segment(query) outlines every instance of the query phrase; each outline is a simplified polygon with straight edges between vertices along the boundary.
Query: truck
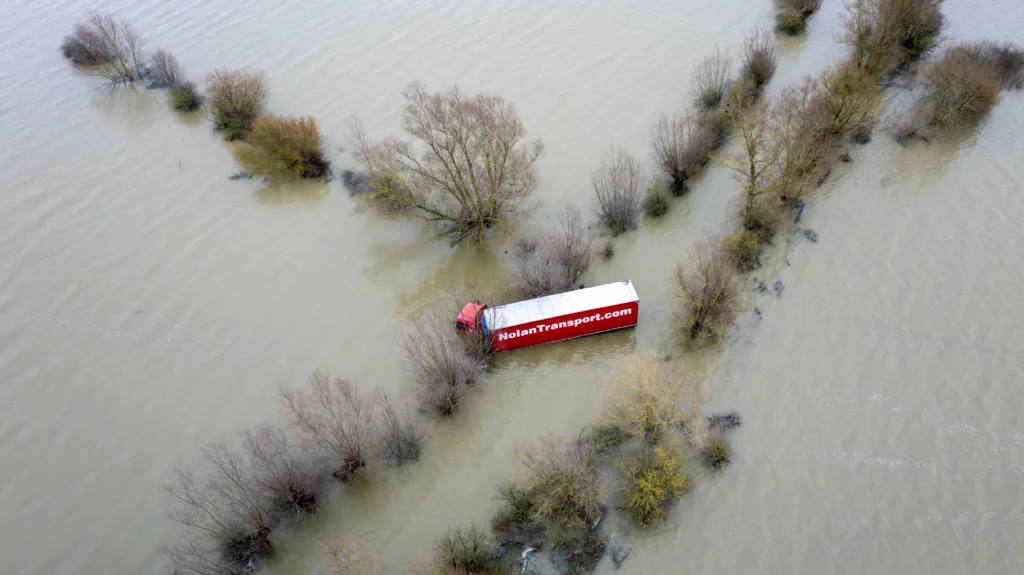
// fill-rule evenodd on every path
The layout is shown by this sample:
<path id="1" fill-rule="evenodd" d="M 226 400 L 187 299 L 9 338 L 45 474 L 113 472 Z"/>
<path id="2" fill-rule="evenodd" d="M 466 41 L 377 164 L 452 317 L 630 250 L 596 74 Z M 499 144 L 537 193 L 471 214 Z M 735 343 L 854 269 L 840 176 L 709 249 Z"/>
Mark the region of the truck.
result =
<path id="1" fill-rule="evenodd" d="M 631 282 L 627 280 L 493 307 L 475 302 L 468 304 L 455 322 L 460 331 L 472 331 L 479 328 L 489 337 L 494 351 L 502 352 L 633 327 L 637 326 L 639 298 Z"/>

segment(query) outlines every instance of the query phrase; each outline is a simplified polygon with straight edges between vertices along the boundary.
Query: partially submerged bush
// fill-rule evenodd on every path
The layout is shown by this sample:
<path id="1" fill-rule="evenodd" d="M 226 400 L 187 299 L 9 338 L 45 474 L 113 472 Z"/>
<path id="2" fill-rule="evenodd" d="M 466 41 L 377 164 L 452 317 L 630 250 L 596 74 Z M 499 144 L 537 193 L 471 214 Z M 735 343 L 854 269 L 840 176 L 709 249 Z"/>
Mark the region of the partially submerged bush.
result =
<path id="1" fill-rule="evenodd" d="M 72 35 L 65 37 L 61 47 L 62 54 L 76 65 L 88 67 L 87 72 L 107 79 L 113 83 L 132 84 L 143 79 L 146 63 L 143 40 L 136 30 L 125 21 L 92 10 L 85 21 L 77 23 Z"/>
<path id="2" fill-rule="evenodd" d="M 800 12 L 793 10 L 786 10 L 776 14 L 776 30 L 792 36 L 796 36 L 804 32 L 806 28 L 806 17 Z"/>
<path id="3" fill-rule="evenodd" d="M 452 416 L 460 409 L 472 388 L 478 371 L 484 366 L 467 354 L 465 345 L 453 325 L 453 319 L 444 310 L 424 315 L 408 330 L 403 333 L 400 343 L 400 348 L 411 377 L 413 391 L 427 409 L 441 416 Z"/>
<path id="4" fill-rule="evenodd" d="M 527 491 L 515 483 L 510 481 L 499 486 L 498 491 L 498 498 L 503 504 L 502 510 L 499 512 L 500 522 L 506 524 L 524 524 L 530 521 L 533 508 L 533 504 Z"/>
<path id="5" fill-rule="evenodd" d="M 699 63 L 694 75 L 694 86 L 693 91 L 696 104 L 700 107 L 707 109 L 713 109 L 719 106 L 722 101 L 728 87 L 731 63 L 729 58 L 721 53 L 716 49 L 715 53 L 706 57 Z"/>
<path id="6" fill-rule="evenodd" d="M 326 474 L 313 455 L 291 444 L 286 433 L 276 426 L 264 425 L 242 433 L 242 446 L 249 457 L 255 483 L 270 496 L 273 512 L 283 518 L 298 518 L 316 513 L 319 509 L 319 502 L 324 486 Z"/>
<path id="7" fill-rule="evenodd" d="M 644 211 L 648 216 L 655 217 L 659 217 L 667 213 L 670 205 L 660 181 L 655 181 L 648 190 L 645 196 L 643 206 Z"/>
<path id="8" fill-rule="evenodd" d="M 731 118 L 735 118 L 739 117 L 756 103 L 760 97 L 760 90 L 754 81 L 745 75 L 741 75 L 730 87 L 726 95 L 723 108 L 727 116 Z"/>
<path id="9" fill-rule="evenodd" d="M 526 299 L 564 292 L 574 288 L 579 277 L 588 270 L 595 254 L 592 235 L 584 223 L 578 209 L 570 204 L 560 216 L 558 228 L 553 232 L 546 234 L 537 244 L 527 243 L 517 245 L 509 275 L 510 286 L 517 296 Z"/>
<path id="10" fill-rule="evenodd" d="M 821 5 L 822 0 L 779 0 L 778 3 L 781 9 L 785 11 L 794 11 L 805 17 L 809 16 L 817 12 Z"/>
<path id="11" fill-rule="evenodd" d="M 777 202 L 772 193 L 778 189 L 778 183 L 772 179 L 779 166 L 780 149 L 773 137 L 773 113 L 766 104 L 758 104 L 733 118 L 741 143 L 741 151 L 738 156 L 726 158 L 721 162 L 734 172 L 742 187 L 742 192 L 737 201 L 739 219 L 743 229 L 757 233 L 764 240 L 771 239 L 777 220 Z"/>
<path id="12" fill-rule="evenodd" d="M 243 71 L 217 70 L 209 78 L 208 94 L 215 130 L 222 131 L 226 140 L 235 140 L 244 138 L 258 117 L 262 114 L 267 98 L 267 88 L 263 75 L 257 72 Z"/>
<path id="13" fill-rule="evenodd" d="M 1021 89 L 1024 85 L 1024 49 L 1017 45 L 1009 42 L 1000 45 L 990 42 L 982 42 L 971 47 L 979 52 L 986 66 L 1002 84 L 1005 89 Z"/>
<path id="14" fill-rule="evenodd" d="M 742 308 L 741 286 L 743 280 L 733 264 L 730 254 L 719 245 L 702 244 L 697 248 L 696 261 L 690 266 L 680 265 L 676 271 L 675 280 L 681 304 L 680 313 L 684 333 L 691 339 L 707 338 L 719 342 Z"/>
<path id="15" fill-rule="evenodd" d="M 625 480 L 623 505 L 637 523 L 643 526 L 658 524 L 665 520 L 668 507 L 683 496 L 688 484 L 688 474 L 683 464 L 682 457 L 665 446 L 658 446 L 653 449 L 643 448 L 620 461 L 617 466 L 621 471 Z"/>
<path id="16" fill-rule="evenodd" d="M 185 81 L 171 86 L 169 90 L 171 105 L 173 109 L 183 112 L 191 112 L 197 110 L 202 106 L 204 99 L 194 83 L 189 81 Z"/>
<path id="17" fill-rule="evenodd" d="M 855 97 L 833 86 L 833 93 L 822 89 L 815 80 L 808 78 L 802 83 L 785 89 L 764 118 L 752 117 L 756 121 L 767 121 L 766 144 L 754 144 L 755 162 L 764 162 L 765 171 L 755 179 L 753 187 L 745 187 L 745 193 L 751 192 L 755 195 L 753 204 L 748 208 L 744 205 L 744 228 L 766 239 L 772 232 L 774 214 L 770 211 L 773 195 L 782 205 L 795 206 L 812 190 L 818 187 L 832 168 L 841 151 L 837 130 L 854 130 L 858 125 L 867 127 L 875 119 L 862 109 L 855 113 L 853 103 L 845 99 Z M 746 148 L 750 130 L 758 131 L 759 127 L 743 126 L 741 130 Z M 750 185 L 750 171 L 742 175 L 746 184 Z M 757 195 L 767 189 L 769 196 L 758 200 Z M 837 103 L 833 110 L 828 106 Z"/>
<path id="18" fill-rule="evenodd" d="M 391 464 L 400 465 L 409 461 L 419 460 L 422 451 L 425 435 L 413 422 L 408 410 L 396 408 L 389 397 L 382 389 L 378 388 L 374 395 L 374 403 L 377 411 L 378 445 L 378 453 L 381 458 Z"/>
<path id="19" fill-rule="evenodd" d="M 484 530 L 472 524 L 468 529 L 451 528 L 443 535 L 437 539 L 435 546 L 437 563 L 442 566 L 457 570 L 462 573 L 472 574 L 485 572 L 494 561 L 490 551 L 491 538 Z"/>
<path id="20" fill-rule="evenodd" d="M 616 422 L 610 421 L 586 426 L 577 440 L 578 443 L 592 450 L 598 456 L 603 456 L 613 449 L 629 440 L 632 436 L 625 426 Z"/>
<path id="21" fill-rule="evenodd" d="M 944 23 L 941 7 L 942 0 L 854 0 L 849 4 L 844 24 L 843 41 L 854 49 L 853 62 L 878 78 L 897 71 L 911 62 L 918 59 L 933 47 Z"/>
<path id="22" fill-rule="evenodd" d="M 741 57 L 741 75 L 750 79 L 756 87 L 762 86 L 770 81 L 774 75 L 777 67 L 778 57 L 774 39 L 769 33 L 757 29 L 753 34 L 746 36 L 743 53 Z"/>
<path id="23" fill-rule="evenodd" d="M 534 505 L 532 513 L 535 521 L 545 525 L 549 532 L 569 533 L 583 531 L 595 523 L 600 517 L 605 503 L 607 488 L 593 451 L 584 445 L 551 439 L 541 441 L 536 447 L 517 450 L 517 458 L 529 473 L 527 490 Z"/>
<path id="24" fill-rule="evenodd" d="M 646 185 L 639 162 L 625 151 L 612 149 L 606 155 L 598 169 L 592 175 L 592 181 L 598 204 L 598 211 L 601 222 L 609 228 L 614 236 L 636 227 L 642 199 Z"/>
<path id="25" fill-rule="evenodd" d="M 671 179 L 671 189 L 674 195 L 682 195 L 687 189 L 686 183 L 709 161 L 713 151 L 726 141 L 728 134 L 728 119 L 722 112 L 707 112 L 696 116 L 691 114 L 667 116 L 662 116 L 654 127 L 652 140 L 655 158 L 662 171 Z"/>
<path id="26" fill-rule="evenodd" d="M 353 539 L 344 537 L 325 546 L 326 551 L 332 560 L 332 575 L 384 575 L 384 571 L 380 567 L 369 555 L 365 550 L 362 545 Z"/>
<path id="27" fill-rule="evenodd" d="M 439 225 L 455 245 L 467 238 L 482 243 L 487 230 L 524 215 L 534 207 L 531 198 L 537 182 L 535 163 L 543 149 L 541 141 L 525 142 L 526 131 L 512 102 L 498 96 L 484 93 L 468 96 L 456 87 L 442 93 L 429 93 L 422 84 L 413 82 L 404 92 L 403 129 L 419 143 L 419 151 L 413 143 L 392 139 L 372 143 L 358 123 L 353 124 L 350 134 L 356 157 L 372 180 L 386 175 L 388 185 L 372 191 L 370 200 L 385 202 L 389 211 L 402 210 L 413 216 Z"/>
<path id="28" fill-rule="evenodd" d="M 330 163 L 324 155 L 323 142 L 315 120 L 310 117 L 289 117 L 268 115 L 259 118 L 253 123 L 246 139 L 249 146 L 239 148 L 236 152 L 236 157 L 245 170 L 256 175 L 280 178 L 324 178 L 330 174 Z"/>
<path id="29" fill-rule="evenodd" d="M 841 137 L 849 137 L 866 131 L 869 135 L 881 113 L 883 102 L 883 92 L 870 74 L 850 63 L 844 63 L 830 69 L 823 74 L 820 86 L 820 102 L 829 115 L 831 122 L 830 132 Z"/>
<path id="30" fill-rule="evenodd" d="M 601 249 L 601 255 L 604 260 L 607 261 L 613 258 L 615 253 L 613 244 L 611 240 L 607 240 L 603 247 Z"/>
<path id="31" fill-rule="evenodd" d="M 753 232 L 745 230 L 739 233 L 726 235 L 723 243 L 724 247 L 732 257 L 736 266 L 742 270 L 749 270 L 754 269 L 759 266 L 760 250 L 760 242 L 757 234 Z"/>
<path id="32" fill-rule="evenodd" d="M 687 377 L 678 364 L 660 361 L 651 355 L 632 359 L 626 366 L 618 381 L 610 412 L 611 419 L 630 435 L 642 438 L 645 443 L 657 444 L 676 431 L 682 431 L 692 443 L 698 444 L 702 442 L 703 426 L 700 413 L 703 401 L 699 379 Z"/>
<path id="33" fill-rule="evenodd" d="M 732 448 L 727 438 L 722 433 L 711 433 L 702 452 L 705 463 L 712 468 L 720 468 L 730 463 L 732 459 Z"/>
<path id="34" fill-rule="evenodd" d="M 945 128 L 977 123 L 987 115 L 998 101 L 1000 84 L 998 79 L 986 64 L 981 52 L 967 45 L 960 45 L 949 50 L 925 72 L 925 78 L 929 91 L 927 104 L 930 115 L 930 122 L 933 126 Z"/>
<path id="35" fill-rule="evenodd" d="M 742 424 L 742 417 L 735 411 L 711 414 L 706 420 L 708 430 L 713 433 L 715 432 L 722 433 L 738 427 Z"/>
<path id="36" fill-rule="evenodd" d="M 151 67 L 148 87 L 153 88 L 168 88 L 179 84 L 185 81 L 184 73 L 177 59 L 170 53 L 161 49 L 153 53 L 151 60 Z"/>
<path id="37" fill-rule="evenodd" d="M 332 376 L 326 372 L 318 370 L 313 372 L 305 388 L 298 390 L 281 387 L 281 398 L 291 425 L 312 446 L 332 457 L 335 478 L 345 481 L 352 479 L 373 462 L 378 438 L 373 403 L 359 395 L 358 390 L 350 381 Z"/>

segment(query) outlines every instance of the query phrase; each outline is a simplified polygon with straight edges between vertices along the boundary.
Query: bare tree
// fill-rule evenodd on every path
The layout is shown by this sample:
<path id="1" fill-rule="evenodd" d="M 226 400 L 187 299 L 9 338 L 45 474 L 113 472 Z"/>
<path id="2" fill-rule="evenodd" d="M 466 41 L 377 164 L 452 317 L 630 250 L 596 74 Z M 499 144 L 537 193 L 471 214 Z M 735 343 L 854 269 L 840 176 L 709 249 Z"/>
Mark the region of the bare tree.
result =
<path id="1" fill-rule="evenodd" d="M 291 425 L 314 447 L 335 458 L 334 478 L 344 481 L 352 479 L 373 461 L 378 434 L 374 417 L 374 407 L 372 402 L 359 396 L 357 389 L 350 381 L 332 376 L 324 371 L 318 370 L 313 372 L 306 386 L 299 390 L 281 388 L 281 397 Z"/>
<path id="2" fill-rule="evenodd" d="M 161 546 L 160 551 L 170 567 L 172 575 L 236 575 L 239 571 L 239 566 L 228 561 L 224 556 L 223 549 L 216 541 L 192 531 L 185 533 L 174 545 Z"/>
<path id="3" fill-rule="evenodd" d="M 767 136 L 771 151 L 767 154 L 777 156 L 770 166 L 767 176 L 759 176 L 759 184 L 782 202 L 793 204 L 803 199 L 807 192 L 817 187 L 830 171 L 841 151 L 835 128 L 835 118 L 828 107 L 827 94 L 823 93 L 818 82 L 808 76 L 802 83 L 786 88 L 772 107 Z M 750 210 L 757 212 L 756 206 L 750 206 Z M 748 165 L 747 179 L 750 174 Z"/>
<path id="4" fill-rule="evenodd" d="M 221 563 L 239 567 L 271 554 L 274 546 L 270 536 L 276 523 L 273 498 L 258 482 L 251 463 L 241 454 L 220 443 L 214 443 L 203 449 L 203 457 L 207 470 L 199 477 L 189 470 L 178 470 L 175 484 L 164 487 L 175 503 L 170 515 L 173 520 L 189 528 L 190 533 L 167 557 L 172 561 L 193 562 L 205 568 Z"/>
<path id="5" fill-rule="evenodd" d="M 598 169 L 592 175 L 592 182 L 598 202 L 600 220 L 616 235 L 636 227 L 641 203 L 646 187 L 646 181 L 639 163 L 636 159 L 623 150 L 611 149 L 606 155 Z"/>
<path id="6" fill-rule="evenodd" d="M 759 87 L 769 82 L 773 77 L 777 67 L 778 57 L 774 38 L 766 31 L 758 29 L 745 38 L 744 50 L 741 59 L 741 75 L 750 79 L 755 86 Z"/>
<path id="7" fill-rule="evenodd" d="M 614 396 L 609 409 L 611 420 L 629 431 L 631 435 L 642 438 L 647 444 L 656 444 L 681 430 L 695 446 L 701 443 L 704 427 L 701 417 L 703 402 L 700 378 L 690 376 L 679 364 L 660 360 L 651 354 L 638 355 L 627 362 L 621 375 L 616 378 L 617 384 Z"/>
<path id="8" fill-rule="evenodd" d="M 728 120 L 722 113 L 707 112 L 695 115 L 688 113 L 661 117 L 652 132 L 652 147 L 656 161 L 663 173 L 671 179 L 671 190 L 674 195 L 682 195 L 687 189 L 687 182 L 709 161 L 714 150 L 724 143 L 728 136 Z"/>
<path id="9" fill-rule="evenodd" d="M 342 538 L 325 546 L 327 553 L 332 558 L 333 568 L 332 575 L 383 575 L 383 569 L 372 559 L 359 542 L 349 537 Z"/>
<path id="10" fill-rule="evenodd" d="M 579 209 L 570 204 L 560 215 L 557 229 L 541 238 L 536 244 L 518 245 L 510 272 L 510 283 L 518 297 L 531 298 L 567 291 L 574 288 L 579 277 L 588 270 L 595 253 L 592 234 L 583 222 Z"/>
<path id="11" fill-rule="evenodd" d="M 847 5 L 842 41 L 853 48 L 853 62 L 859 67 L 876 76 L 880 77 L 899 69 L 908 63 L 919 58 L 933 47 L 944 23 L 944 17 L 941 12 L 942 0 L 851 0 Z"/>
<path id="12" fill-rule="evenodd" d="M 402 334 L 400 348 L 410 374 L 414 392 L 428 409 L 442 416 L 451 416 L 459 410 L 472 387 L 478 370 L 484 366 L 468 355 L 465 347 L 453 325 L 453 319 L 444 308 L 426 313 Z"/>
<path id="13" fill-rule="evenodd" d="M 716 49 L 714 53 L 706 57 L 699 63 L 694 76 L 694 87 L 693 91 L 696 103 L 700 107 L 711 109 L 718 107 L 721 103 L 728 87 L 731 62 L 729 58 Z"/>
<path id="14" fill-rule="evenodd" d="M 870 74 L 850 63 L 845 63 L 825 71 L 820 84 L 820 102 L 831 118 L 831 132 L 840 137 L 848 137 L 860 132 L 870 133 L 881 114 L 883 101 L 883 92 L 881 88 Z"/>
<path id="15" fill-rule="evenodd" d="M 114 83 L 133 85 L 135 81 L 142 79 L 145 64 L 144 43 L 137 31 L 125 21 L 92 10 L 84 22 L 77 24 L 73 35 L 66 37 L 61 48 L 63 54 L 74 63 L 78 65 L 89 66 L 88 73 L 103 77 Z"/>
<path id="16" fill-rule="evenodd" d="M 281 428 L 270 425 L 263 425 L 242 434 L 242 446 L 250 458 L 257 485 L 268 493 L 272 499 L 275 512 L 281 516 L 293 518 L 316 513 L 326 474 L 323 468 L 310 453 L 290 443 L 287 434 Z"/>
<path id="17" fill-rule="evenodd" d="M 776 213 L 771 192 L 776 189 L 772 178 L 777 172 L 782 149 L 773 140 L 771 110 L 767 104 L 758 104 L 737 118 L 735 124 L 743 147 L 740 156 L 723 159 L 722 164 L 732 170 L 742 185 L 743 191 L 739 199 L 739 218 L 744 229 L 756 232 L 763 237 L 770 237 L 773 233 Z"/>
<path id="18" fill-rule="evenodd" d="M 378 388 L 375 392 L 373 400 L 380 420 L 379 451 L 382 457 L 391 463 L 399 465 L 408 461 L 418 460 L 421 454 L 425 434 L 415 426 L 407 409 L 398 410 L 388 396 L 382 389 Z"/>
<path id="19" fill-rule="evenodd" d="M 178 85 L 186 81 L 183 71 L 177 59 L 170 53 L 164 50 L 160 49 L 153 53 L 151 59 L 152 69 L 150 75 L 149 88 L 166 88 Z"/>
<path id="20" fill-rule="evenodd" d="M 741 290 L 742 278 L 736 269 L 727 251 L 719 245 L 706 243 L 698 246 L 695 263 L 688 268 L 682 265 L 677 268 L 675 279 L 682 304 L 680 311 L 684 332 L 691 339 L 706 337 L 719 342 L 724 336 L 726 328 L 734 322 L 742 306 Z"/>
<path id="21" fill-rule="evenodd" d="M 487 94 L 467 96 L 456 86 L 443 93 L 430 94 L 422 84 L 414 81 L 403 93 L 407 103 L 403 111 L 403 129 L 417 141 L 419 145 L 392 138 L 373 144 L 364 133 L 353 133 L 351 138 L 356 145 L 355 154 L 372 180 L 384 184 L 377 187 L 375 196 L 394 208 L 405 209 L 415 216 L 441 226 L 455 244 L 467 238 L 482 242 L 487 229 L 500 225 L 507 219 L 525 215 L 533 206 L 530 199 L 537 182 L 535 163 L 543 149 L 540 140 L 525 144 L 526 131 L 513 104 L 499 96 Z"/>
<path id="22" fill-rule="evenodd" d="M 268 89 L 262 73 L 251 71 L 240 71 L 218 70 L 209 76 L 208 94 L 215 130 L 223 131 L 226 139 L 231 140 L 241 139 L 251 128 L 253 123 L 262 112 L 266 102 Z"/>

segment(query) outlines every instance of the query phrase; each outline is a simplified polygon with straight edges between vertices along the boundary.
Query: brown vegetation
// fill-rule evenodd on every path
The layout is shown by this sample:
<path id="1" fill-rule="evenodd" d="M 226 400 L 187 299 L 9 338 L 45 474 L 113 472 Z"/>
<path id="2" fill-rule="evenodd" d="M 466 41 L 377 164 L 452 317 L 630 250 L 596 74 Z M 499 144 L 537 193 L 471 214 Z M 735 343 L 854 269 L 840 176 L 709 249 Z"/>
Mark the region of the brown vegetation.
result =
<path id="1" fill-rule="evenodd" d="M 142 80 L 145 65 L 144 42 L 136 30 L 125 21 L 93 11 L 91 11 L 84 22 L 77 23 L 72 35 L 66 36 L 61 46 L 61 53 L 75 65 L 88 67 L 86 72 L 109 79 L 112 83 L 133 84 L 138 80 Z"/>
<path id="2" fill-rule="evenodd" d="M 736 234 L 730 234 L 726 236 L 723 242 L 723 246 L 732 257 L 737 268 L 741 270 L 751 270 L 759 267 L 760 253 L 760 241 L 756 233 L 746 230 Z"/>
<path id="3" fill-rule="evenodd" d="M 787 10 L 796 12 L 806 17 L 811 15 L 818 11 L 822 3 L 822 0 L 778 0 L 779 7 L 783 10 Z"/>
<path id="4" fill-rule="evenodd" d="M 435 541 L 435 559 L 438 566 L 453 569 L 456 573 L 469 575 L 489 573 L 495 559 L 491 552 L 492 540 L 488 533 L 472 524 L 468 529 L 450 528 Z"/>
<path id="5" fill-rule="evenodd" d="M 646 183 L 639 162 L 625 151 L 612 149 L 606 155 L 598 169 L 592 175 L 592 184 L 597 198 L 600 221 L 609 228 L 614 236 L 636 227 Z"/>
<path id="6" fill-rule="evenodd" d="M 208 94 L 215 130 L 222 131 L 226 140 L 235 140 L 244 138 L 262 112 L 267 98 L 267 88 L 263 75 L 259 72 L 218 70 L 209 76 Z"/>
<path id="7" fill-rule="evenodd" d="M 282 518 L 298 518 L 316 513 L 319 509 L 319 497 L 324 485 L 326 474 L 310 453 L 290 444 L 287 434 L 279 426 L 263 425 L 242 433 L 242 449 L 248 456 L 256 486 L 269 495 L 275 516 Z"/>
<path id="8" fill-rule="evenodd" d="M 840 137 L 850 137 L 863 132 L 870 133 L 881 114 L 883 102 L 883 92 L 870 74 L 850 63 L 844 63 L 830 69 L 823 74 L 820 86 L 820 102 L 831 118 L 831 133 Z"/>
<path id="9" fill-rule="evenodd" d="M 357 157 L 371 179 L 371 198 L 384 203 L 392 210 L 401 210 L 441 226 L 455 244 L 467 238 L 483 242 L 486 230 L 527 213 L 532 206 L 530 199 L 537 182 L 535 163 L 543 149 L 540 141 L 524 142 L 526 132 L 513 104 L 499 96 L 487 94 L 468 96 L 455 87 L 443 93 L 429 94 L 421 83 L 412 83 L 403 93 L 407 103 L 403 111 L 403 129 L 420 143 L 421 154 L 412 143 L 391 138 L 375 143 L 370 141 L 358 125 L 354 125 L 351 136 Z"/>
<path id="10" fill-rule="evenodd" d="M 845 20 L 843 41 L 853 48 L 853 63 L 877 77 L 882 77 L 899 70 L 909 63 L 918 59 L 933 47 L 944 23 L 941 7 L 942 0 L 852 0 L 848 5 Z"/>
<path id="11" fill-rule="evenodd" d="M 977 123 L 989 113 L 999 99 L 1000 81 L 987 64 L 982 51 L 971 45 L 959 45 L 948 50 L 941 58 L 928 68 L 924 76 L 929 92 L 926 103 L 931 125 L 942 128 L 954 128 L 962 125 Z"/>
<path id="12" fill-rule="evenodd" d="M 741 75 L 730 87 L 726 95 L 723 107 L 726 116 L 730 118 L 737 118 L 756 103 L 761 96 L 760 89 L 751 79 L 746 76 Z"/>
<path id="13" fill-rule="evenodd" d="M 716 49 L 715 53 L 706 57 L 699 63 L 694 75 L 694 87 L 693 92 L 697 106 L 707 109 L 714 109 L 721 103 L 728 87 L 731 63 L 729 58 L 721 53 Z"/>
<path id="14" fill-rule="evenodd" d="M 776 24 L 775 29 L 788 35 L 792 36 L 796 36 L 804 32 L 806 28 L 806 17 L 800 12 L 793 10 L 785 10 L 776 14 Z"/>
<path id="15" fill-rule="evenodd" d="M 449 315 L 447 310 L 438 310 L 424 315 L 402 334 L 400 348 L 411 377 L 412 390 L 427 409 L 443 416 L 452 416 L 460 409 L 471 390 L 478 372 L 484 366 L 466 353 L 466 345 L 452 325 L 454 315 Z"/>
<path id="16" fill-rule="evenodd" d="M 350 538 L 344 537 L 339 540 L 323 546 L 332 561 L 332 575 L 384 575 L 384 571 L 366 552 L 361 544 Z"/>
<path id="17" fill-rule="evenodd" d="M 177 59 L 170 53 L 159 48 L 151 57 L 151 68 L 149 78 L 149 88 L 167 88 L 176 85 L 185 81 L 184 73 Z"/>
<path id="18" fill-rule="evenodd" d="M 677 269 L 675 279 L 681 304 L 680 313 L 684 333 L 691 339 L 706 338 L 718 341 L 724 337 L 725 331 L 734 321 L 742 307 L 741 289 L 742 279 L 735 267 L 728 252 L 719 245 L 703 244 L 698 247 L 695 262 L 689 266 L 680 265 Z"/>
<path id="19" fill-rule="evenodd" d="M 778 214 L 776 201 L 772 194 L 776 187 L 772 179 L 773 171 L 778 169 L 778 160 L 783 148 L 775 145 L 773 139 L 771 110 L 766 104 L 757 104 L 735 119 L 735 125 L 741 141 L 741 156 L 723 159 L 723 164 L 734 171 L 742 186 L 742 193 L 738 201 L 740 222 L 744 230 L 755 232 L 763 239 L 770 238 L 773 233 Z"/>
<path id="20" fill-rule="evenodd" d="M 741 75 L 750 79 L 756 87 L 762 86 L 771 80 L 776 70 L 778 57 L 774 39 L 768 32 L 757 30 L 746 37 L 743 53 L 741 57 Z"/>
<path id="21" fill-rule="evenodd" d="M 662 116 L 653 129 L 652 142 L 655 159 L 662 170 L 671 180 L 671 189 L 674 195 L 682 195 L 687 189 L 687 183 L 710 159 L 712 152 L 726 141 L 729 128 L 727 118 L 720 112 L 708 112 L 698 115 L 687 114 L 683 115 Z"/>
<path id="22" fill-rule="evenodd" d="M 998 44 L 991 42 L 981 42 L 981 43 L 969 45 L 971 49 L 979 52 L 986 66 L 1002 84 L 1005 89 L 1019 89 L 1024 88 L 1024 48 L 1009 42 Z"/>
<path id="23" fill-rule="evenodd" d="M 310 117 L 291 117 L 268 115 L 259 118 L 254 122 L 246 138 L 247 146 L 239 147 L 234 155 L 245 170 L 255 175 L 279 178 L 323 178 L 330 175 L 330 162 L 325 158 L 322 139 L 315 120 Z"/>
<path id="24" fill-rule="evenodd" d="M 841 152 L 840 144 L 836 133 L 838 120 L 829 107 L 829 96 L 814 79 L 807 78 L 803 83 L 786 88 L 764 117 L 754 116 L 748 118 L 756 122 L 767 121 L 768 125 L 764 154 L 759 160 L 767 161 L 767 171 L 754 179 L 754 187 L 745 190 L 754 195 L 753 204 L 742 204 L 747 224 L 756 223 L 753 227 L 745 227 L 749 231 L 756 231 L 763 239 L 769 236 L 775 215 L 772 208 L 773 199 L 763 199 L 764 207 L 758 207 L 756 196 L 765 189 L 780 203 L 796 206 L 809 191 L 819 186 L 829 172 Z M 842 125 L 842 130 L 856 127 L 840 101 L 835 110 L 846 115 L 840 117 L 850 125 Z M 833 98 L 838 101 L 851 97 L 846 94 L 838 94 Z M 750 164 L 743 178 L 750 183 Z M 749 136 L 749 126 L 740 130 Z"/>
<path id="25" fill-rule="evenodd" d="M 526 491 L 532 504 L 532 519 L 544 525 L 551 535 L 556 533 L 563 538 L 588 529 L 601 515 L 607 493 L 607 486 L 598 465 L 595 453 L 586 446 L 575 443 L 547 439 L 542 441 L 534 447 L 517 450 L 517 458 L 529 474 Z"/>
<path id="26" fill-rule="evenodd" d="M 378 455 L 386 462 L 397 465 L 410 461 L 418 460 L 422 452 L 425 435 L 413 422 L 409 410 L 396 408 L 387 394 L 382 390 L 378 388 L 375 393 L 373 399 L 378 416 L 377 427 L 379 433 L 378 444 Z"/>
<path id="27" fill-rule="evenodd" d="M 722 467 L 730 463 L 732 459 L 732 448 L 727 438 L 721 432 L 712 432 L 709 436 L 706 444 L 701 452 L 705 462 L 709 467 L 717 469 Z"/>
<path id="28" fill-rule="evenodd" d="M 677 364 L 658 360 L 653 356 L 643 356 L 631 360 L 617 379 L 616 390 L 611 406 L 610 418 L 626 431 L 627 435 L 642 438 L 646 444 L 657 444 L 676 432 L 684 432 L 688 440 L 695 444 L 702 443 L 703 429 L 701 410 L 703 402 L 699 379 L 688 377 Z"/>
<path id="29" fill-rule="evenodd" d="M 291 424 L 311 446 L 332 457 L 335 478 L 345 481 L 353 478 L 373 461 L 378 432 L 374 414 L 374 404 L 369 400 L 361 397 L 353 384 L 345 379 L 333 377 L 327 372 L 317 370 L 311 376 L 306 386 L 300 390 L 281 388 L 282 401 Z"/>
<path id="30" fill-rule="evenodd" d="M 588 270 L 595 254 L 592 235 L 582 220 L 580 212 L 576 207 L 569 205 L 559 217 L 558 228 L 542 237 L 536 244 L 528 243 L 519 244 L 516 248 L 509 274 L 509 284 L 516 296 L 525 299 L 534 298 L 574 289 L 580 276 Z"/>

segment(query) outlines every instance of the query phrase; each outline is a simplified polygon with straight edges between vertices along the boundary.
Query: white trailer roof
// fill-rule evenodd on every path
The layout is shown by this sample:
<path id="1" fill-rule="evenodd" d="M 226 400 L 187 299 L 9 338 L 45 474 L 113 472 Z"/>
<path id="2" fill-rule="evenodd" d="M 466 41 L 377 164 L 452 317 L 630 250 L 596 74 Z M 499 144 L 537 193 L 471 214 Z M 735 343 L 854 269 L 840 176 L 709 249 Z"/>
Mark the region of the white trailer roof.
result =
<path id="1" fill-rule="evenodd" d="M 637 302 L 639 297 L 629 280 L 537 298 L 485 309 L 484 316 L 489 329 L 497 329 L 512 327 L 580 312 L 584 312 L 614 305 Z"/>

